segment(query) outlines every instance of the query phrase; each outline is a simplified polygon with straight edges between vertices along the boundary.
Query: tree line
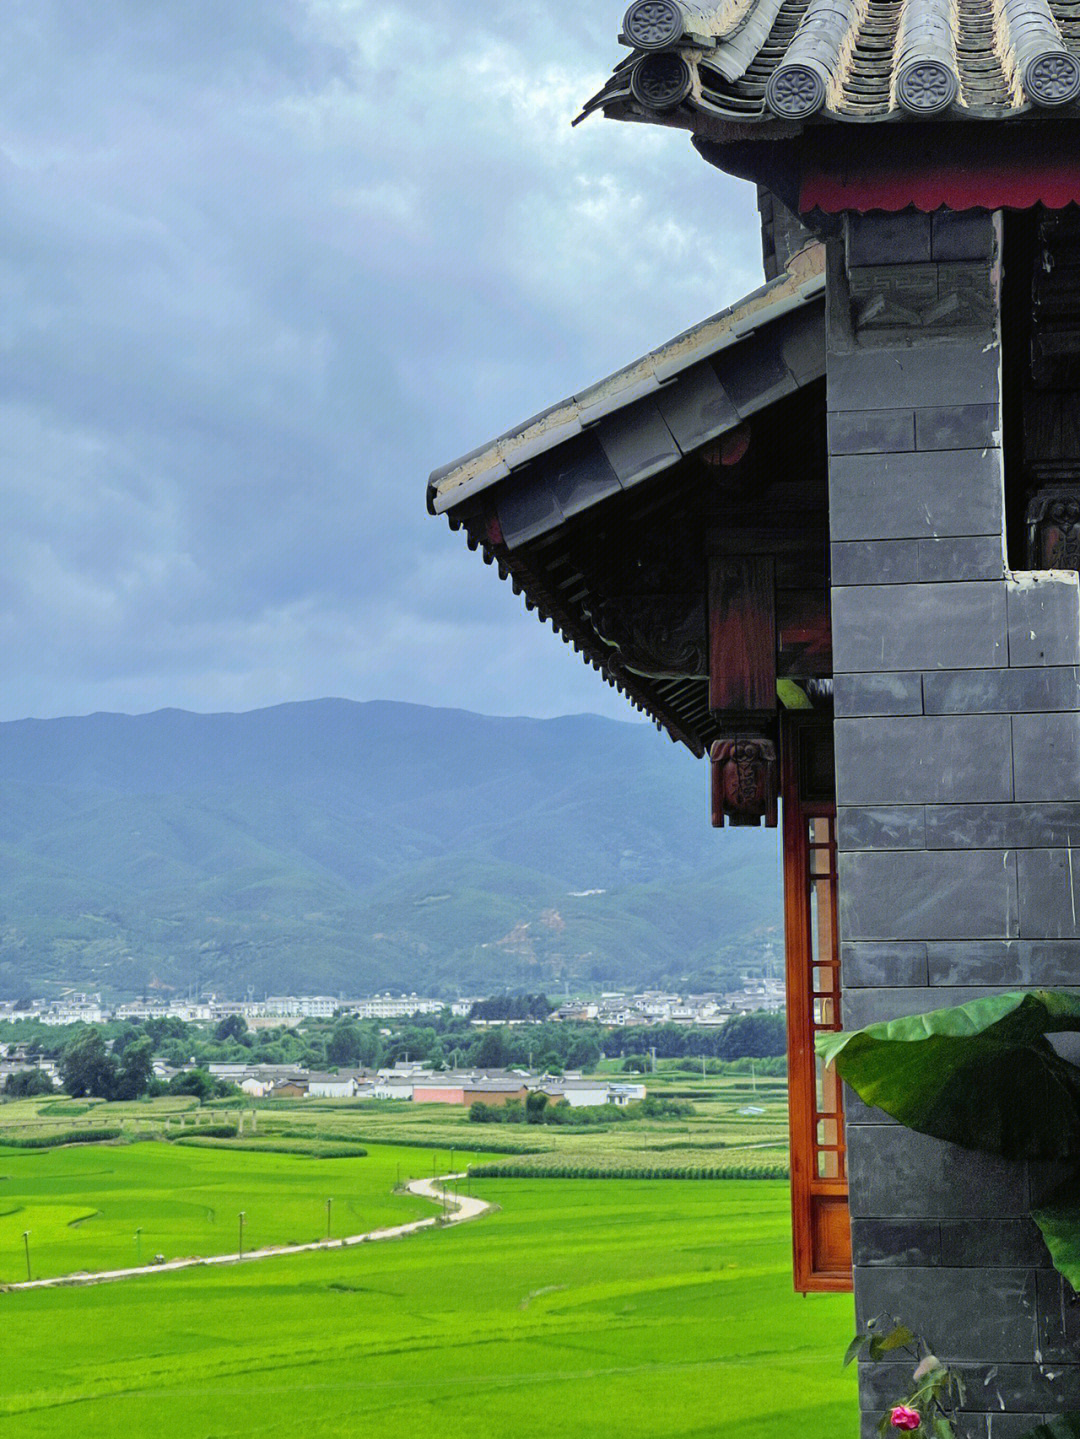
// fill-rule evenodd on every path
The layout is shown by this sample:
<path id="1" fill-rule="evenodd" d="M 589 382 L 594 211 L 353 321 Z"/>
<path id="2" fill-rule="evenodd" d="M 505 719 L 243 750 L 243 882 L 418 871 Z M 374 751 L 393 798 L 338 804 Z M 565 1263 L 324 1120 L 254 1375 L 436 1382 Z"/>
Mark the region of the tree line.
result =
<path id="1" fill-rule="evenodd" d="M 435 1069 L 476 1069 L 527 1068 L 555 1075 L 569 1070 L 593 1070 L 602 1057 L 623 1059 L 624 1069 L 648 1067 L 653 1051 L 658 1059 L 762 1059 L 785 1054 L 784 1017 L 761 1012 L 732 1018 L 723 1025 L 706 1029 L 670 1024 L 608 1030 L 594 1023 L 502 1023 L 483 1029 L 448 1011 L 389 1026 L 340 1014 L 335 1020 L 304 1020 L 303 1025 L 251 1032 L 240 1015 L 230 1015 L 214 1026 L 167 1018 L 58 1029 L 30 1021 L 0 1025 L 0 1041 L 24 1043 L 30 1057 L 56 1060 L 68 1094 L 130 1100 L 166 1089 L 152 1076 L 151 1057 L 157 1057 L 178 1070 L 195 1062 L 196 1072 L 177 1076 L 169 1087 L 211 1098 L 216 1084 L 205 1070 L 210 1063 L 272 1064 L 314 1070 L 388 1067 L 408 1059 Z M 24 1078 L 34 1070 L 9 1077 L 7 1098 L 44 1090 L 48 1080 Z M 503 1011 L 516 1007 L 551 1010 L 544 996 L 499 997 L 489 1002 Z"/>

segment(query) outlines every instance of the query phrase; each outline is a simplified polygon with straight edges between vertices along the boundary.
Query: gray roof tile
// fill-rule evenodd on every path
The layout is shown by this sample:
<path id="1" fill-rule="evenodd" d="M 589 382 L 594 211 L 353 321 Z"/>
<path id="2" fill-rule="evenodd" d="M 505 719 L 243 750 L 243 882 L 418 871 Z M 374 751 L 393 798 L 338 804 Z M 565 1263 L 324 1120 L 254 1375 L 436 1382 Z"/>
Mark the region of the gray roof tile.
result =
<path id="1" fill-rule="evenodd" d="M 578 120 L 599 109 L 612 118 L 680 123 L 719 138 L 715 124 L 780 126 L 813 118 L 849 121 L 918 118 L 1006 118 L 1028 110 L 1080 114 L 1080 0 L 713 0 L 639 0 L 628 9 L 619 41 L 633 48 L 604 87 L 586 103 Z"/>

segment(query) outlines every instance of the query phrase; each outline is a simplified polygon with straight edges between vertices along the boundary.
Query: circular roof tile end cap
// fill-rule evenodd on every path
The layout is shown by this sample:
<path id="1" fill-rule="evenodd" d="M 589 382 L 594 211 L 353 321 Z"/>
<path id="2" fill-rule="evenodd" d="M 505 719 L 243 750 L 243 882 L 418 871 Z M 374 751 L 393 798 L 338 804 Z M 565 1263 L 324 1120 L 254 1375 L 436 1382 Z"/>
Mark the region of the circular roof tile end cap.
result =
<path id="1" fill-rule="evenodd" d="M 950 108 L 958 97 L 959 83 L 955 72 L 942 61 L 917 59 L 903 66 L 897 78 L 896 91 L 898 101 L 908 112 L 924 117 L 940 114 Z"/>
<path id="2" fill-rule="evenodd" d="M 637 0 L 627 11 L 623 23 L 623 33 L 636 48 L 648 51 L 664 50 L 678 43 L 683 37 L 685 26 L 683 13 L 674 0 Z"/>
<path id="3" fill-rule="evenodd" d="M 814 114 L 824 106 L 826 98 L 826 80 L 817 70 L 807 65 L 796 62 L 779 67 L 771 76 L 766 86 L 765 99 L 768 108 L 775 114 L 787 119 L 802 119 Z"/>
<path id="4" fill-rule="evenodd" d="M 1065 50 L 1051 50 L 1033 57 L 1024 68 L 1022 79 L 1023 90 L 1032 102 L 1041 106 L 1055 106 L 1068 104 L 1080 97 L 1080 59 Z"/>
<path id="5" fill-rule="evenodd" d="M 687 99 L 693 89 L 693 77 L 689 66 L 681 57 L 668 53 L 646 55 L 635 67 L 631 75 L 630 86 L 634 98 L 645 108 L 656 111 L 672 110 Z"/>

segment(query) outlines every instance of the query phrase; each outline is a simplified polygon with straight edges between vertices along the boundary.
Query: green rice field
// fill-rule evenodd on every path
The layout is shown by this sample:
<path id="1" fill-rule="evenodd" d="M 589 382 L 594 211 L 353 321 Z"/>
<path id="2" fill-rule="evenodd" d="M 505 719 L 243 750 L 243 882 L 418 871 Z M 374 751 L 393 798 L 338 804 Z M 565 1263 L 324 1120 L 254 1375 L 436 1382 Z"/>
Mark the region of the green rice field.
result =
<path id="1" fill-rule="evenodd" d="M 839 1363 L 853 1324 L 848 1296 L 798 1297 L 791 1292 L 786 1185 L 777 1182 L 488 1180 L 475 1187 L 499 1212 L 455 1229 L 436 1229 L 384 1245 L 272 1259 L 214 1271 L 197 1269 L 101 1286 L 1 1294 L 6 1351 L 0 1395 L 0 1435 L 53 1439 L 81 1432 L 99 1439 L 329 1439 L 367 1433 L 393 1439 L 447 1432 L 489 1439 L 688 1439 L 732 1433 L 743 1439 L 779 1439 L 807 1431 L 855 1439 L 854 1383 Z"/>
<path id="2" fill-rule="evenodd" d="M 123 1145 L 105 1144 L 41 1150 L 0 1150 L 0 1284 L 27 1278 L 24 1233 L 28 1230 L 32 1278 L 131 1266 L 162 1253 L 166 1259 L 231 1252 L 239 1245 L 239 1212 L 244 1211 L 244 1247 L 311 1242 L 326 1236 L 328 1198 L 332 1231 L 338 1237 L 401 1224 L 432 1213 L 431 1205 L 411 1195 L 394 1193 L 398 1180 L 431 1173 L 433 1154 L 374 1145 L 366 1156 L 314 1160 L 301 1153 L 240 1152 L 225 1146 L 210 1148 L 147 1142 Z"/>
<path id="3" fill-rule="evenodd" d="M 472 1191 L 498 1207 L 478 1221 L 381 1244 L 264 1259 L 241 1266 L 148 1273 L 113 1284 L 1 1292 L 0 1439 L 113 1439 L 343 1439 L 360 1434 L 396 1439 L 460 1432 L 472 1439 L 623 1439 L 786 1439 L 797 1430 L 855 1439 L 857 1418 L 853 1376 L 839 1364 L 854 1324 L 850 1296 L 797 1296 L 792 1292 L 787 1184 L 773 1179 L 739 1180 L 734 1164 L 786 1161 L 784 1085 L 681 1081 L 694 1115 L 574 1130 L 543 1126 L 470 1125 L 462 1112 L 435 1107 L 307 1103 L 246 1108 L 237 1137 L 212 1138 L 207 1129 L 241 1119 L 234 1103 L 203 1109 L 175 1098 L 125 1106 L 38 1100 L 0 1106 L 0 1282 L 25 1279 L 25 1230 L 35 1278 L 235 1249 L 239 1210 L 245 1210 L 245 1248 L 323 1238 L 329 1197 L 334 1235 L 357 1233 L 433 1214 L 435 1206 L 397 1190 L 403 1180 L 473 1165 Z M 122 1133 L 121 1141 L 26 1149 L 19 1143 L 63 1141 L 73 1128 Z M 700 1174 L 717 1165 L 727 1178 L 661 1178 L 666 1166 Z M 608 1178 L 564 1178 L 587 1161 Z"/>

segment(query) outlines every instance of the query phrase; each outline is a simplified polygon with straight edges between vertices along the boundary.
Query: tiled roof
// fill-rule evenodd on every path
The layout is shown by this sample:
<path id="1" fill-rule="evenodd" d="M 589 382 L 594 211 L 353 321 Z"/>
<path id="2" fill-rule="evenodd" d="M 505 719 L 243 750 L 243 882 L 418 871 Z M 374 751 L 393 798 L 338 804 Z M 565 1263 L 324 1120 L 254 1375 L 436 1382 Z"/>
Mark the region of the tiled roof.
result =
<path id="1" fill-rule="evenodd" d="M 748 137 L 746 128 L 769 124 L 777 135 L 792 133 L 783 127 L 812 120 L 998 119 L 1030 111 L 1080 115 L 1080 0 L 718 0 L 636 0 L 625 14 L 620 42 L 632 48 L 604 88 L 587 103 L 579 119 L 599 109 L 612 118 L 650 120 L 682 126 L 716 138 Z"/>
<path id="2" fill-rule="evenodd" d="M 585 432 L 598 431 L 605 420 L 608 428 L 640 402 L 691 378 L 695 368 L 726 350 L 735 349 L 767 325 L 823 302 L 825 285 L 823 248 L 812 244 L 793 259 L 789 270 L 732 306 L 709 318 L 609 377 L 551 407 L 467 455 L 432 472 L 428 485 L 428 510 L 433 514 L 448 513 L 453 524 L 455 507 L 490 489 Z M 758 403 L 734 407 L 715 406 L 718 419 L 714 432 L 693 435 L 695 446 L 740 423 L 753 410 L 776 397 L 771 388 L 753 397 Z M 552 525 L 562 516 L 551 506 Z M 798 380 L 789 376 L 793 390 Z M 613 488 L 619 488 L 613 473 Z"/>

